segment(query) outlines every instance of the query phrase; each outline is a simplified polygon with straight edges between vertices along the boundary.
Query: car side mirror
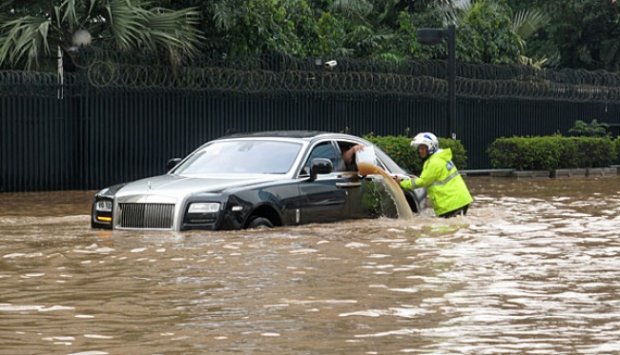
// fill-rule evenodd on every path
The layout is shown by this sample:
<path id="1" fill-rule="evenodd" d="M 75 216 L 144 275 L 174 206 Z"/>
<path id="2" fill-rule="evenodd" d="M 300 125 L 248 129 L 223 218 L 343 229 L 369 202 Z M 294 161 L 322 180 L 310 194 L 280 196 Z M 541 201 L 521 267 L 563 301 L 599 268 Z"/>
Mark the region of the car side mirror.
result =
<path id="1" fill-rule="evenodd" d="M 168 172 L 178 165 L 182 159 L 180 158 L 171 158 L 173 159 L 169 159 L 166 164 L 166 172 Z"/>
<path id="2" fill-rule="evenodd" d="M 316 158 L 311 161 L 310 178 L 312 181 L 315 180 L 318 174 L 330 174 L 333 170 L 333 165 L 330 159 L 323 158 Z"/>

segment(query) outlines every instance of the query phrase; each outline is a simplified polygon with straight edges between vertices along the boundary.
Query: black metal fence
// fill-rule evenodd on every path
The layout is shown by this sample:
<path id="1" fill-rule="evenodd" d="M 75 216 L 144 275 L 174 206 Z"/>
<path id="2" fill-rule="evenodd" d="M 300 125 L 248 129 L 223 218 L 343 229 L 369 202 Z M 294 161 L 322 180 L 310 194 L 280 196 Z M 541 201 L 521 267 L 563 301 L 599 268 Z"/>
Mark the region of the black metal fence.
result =
<path id="1" fill-rule="evenodd" d="M 61 85 L 56 74 L 3 71 L 0 76 L 0 191 L 23 191 L 77 189 L 94 189 L 120 182 L 162 173 L 167 159 L 185 155 L 204 142 L 232 131 L 299 129 L 346 131 L 353 134 L 397 135 L 426 130 L 444 135 L 447 130 L 447 106 L 445 62 L 420 62 L 393 64 L 341 60 L 334 70 L 329 71 L 309 60 L 272 57 L 267 60 L 228 62 L 210 62 L 199 68 L 169 68 L 125 62 L 121 64 L 94 57 L 77 73 L 65 74 Z M 495 138 L 503 136 L 567 133 L 576 120 L 597 121 L 620 125 L 620 75 L 602 72 L 537 70 L 520 66 L 460 65 L 457 71 L 457 136 L 468 150 L 469 168 L 487 168 L 490 164 L 485 150 Z"/>

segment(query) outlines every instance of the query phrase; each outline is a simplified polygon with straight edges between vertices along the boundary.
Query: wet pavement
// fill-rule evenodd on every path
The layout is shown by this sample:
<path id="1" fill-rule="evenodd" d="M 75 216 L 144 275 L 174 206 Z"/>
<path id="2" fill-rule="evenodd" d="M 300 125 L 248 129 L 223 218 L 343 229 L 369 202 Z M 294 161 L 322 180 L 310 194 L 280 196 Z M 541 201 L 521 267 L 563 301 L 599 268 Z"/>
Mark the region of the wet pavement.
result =
<path id="1" fill-rule="evenodd" d="M 620 178 L 552 179 L 517 180 L 504 178 L 471 177 L 466 180 L 476 200 L 468 215 L 447 220 L 434 218 L 429 210 L 409 222 L 386 218 L 263 230 L 223 232 L 110 232 L 90 229 L 88 215 L 93 192 L 65 192 L 0 194 L 0 354 L 421 354 L 613 354 L 620 353 Z"/>

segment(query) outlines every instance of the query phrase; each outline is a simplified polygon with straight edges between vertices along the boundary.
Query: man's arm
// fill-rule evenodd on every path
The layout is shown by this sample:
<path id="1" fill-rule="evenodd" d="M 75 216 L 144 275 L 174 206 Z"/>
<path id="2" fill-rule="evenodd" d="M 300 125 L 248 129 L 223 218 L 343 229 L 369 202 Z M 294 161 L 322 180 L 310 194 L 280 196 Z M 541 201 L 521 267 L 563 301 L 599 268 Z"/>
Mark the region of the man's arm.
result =
<path id="1" fill-rule="evenodd" d="M 415 177 L 408 179 L 402 179 L 398 178 L 397 181 L 401 187 L 406 190 L 412 190 L 415 188 L 422 187 L 426 188 L 433 184 L 436 180 L 437 181 L 441 173 L 441 166 L 438 167 L 437 164 L 432 164 L 434 163 L 430 162 L 423 170 L 420 177 Z"/>
<path id="2" fill-rule="evenodd" d="M 353 157 L 355 153 L 364 149 L 364 145 L 358 144 L 353 146 L 347 150 L 342 154 L 342 158 L 348 166 L 353 162 Z"/>
<path id="3" fill-rule="evenodd" d="M 393 176 L 394 179 L 401 187 L 402 188 L 406 190 L 412 190 L 414 186 L 413 185 L 414 180 L 418 177 L 414 175 L 409 176 L 397 174 Z"/>

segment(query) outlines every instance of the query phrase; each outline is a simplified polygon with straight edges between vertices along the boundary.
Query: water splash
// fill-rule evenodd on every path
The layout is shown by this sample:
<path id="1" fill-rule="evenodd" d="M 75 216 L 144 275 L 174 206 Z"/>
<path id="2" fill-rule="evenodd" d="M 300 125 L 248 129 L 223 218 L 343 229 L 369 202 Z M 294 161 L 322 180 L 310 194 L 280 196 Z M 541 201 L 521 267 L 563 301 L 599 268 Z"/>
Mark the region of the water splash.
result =
<path id="1" fill-rule="evenodd" d="M 413 219 L 414 215 L 409 205 L 401 188 L 388 173 L 379 167 L 369 163 L 360 162 L 358 166 L 359 173 L 364 176 L 369 175 L 379 175 L 383 177 L 382 181 L 387 188 L 387 190 L 395 204 L 399 218 L 407 220 Z"/>

